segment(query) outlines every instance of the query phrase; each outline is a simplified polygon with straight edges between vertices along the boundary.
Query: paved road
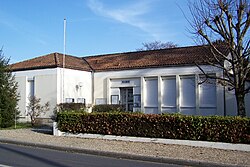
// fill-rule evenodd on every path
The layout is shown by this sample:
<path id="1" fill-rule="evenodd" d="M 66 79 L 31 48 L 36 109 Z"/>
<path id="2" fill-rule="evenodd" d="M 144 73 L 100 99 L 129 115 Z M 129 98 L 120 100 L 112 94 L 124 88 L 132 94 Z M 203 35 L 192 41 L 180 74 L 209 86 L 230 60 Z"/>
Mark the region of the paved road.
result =
<path id="1" fill-rule="evenodd" d="M 106 157 L 98 156 L 83 154 L 72 153 L 60 151 L 30 147 L 7 144 L 0 143 L 0 167 L 34 167 L 34 166 L 38 167 L 42 167 L 46 166 L 47 167 L 161 167 L 166 166 L 173 167 L 177 167 L 178 165 L 165 164 L 137 161 L 121 159 L 110 158 Z"/>

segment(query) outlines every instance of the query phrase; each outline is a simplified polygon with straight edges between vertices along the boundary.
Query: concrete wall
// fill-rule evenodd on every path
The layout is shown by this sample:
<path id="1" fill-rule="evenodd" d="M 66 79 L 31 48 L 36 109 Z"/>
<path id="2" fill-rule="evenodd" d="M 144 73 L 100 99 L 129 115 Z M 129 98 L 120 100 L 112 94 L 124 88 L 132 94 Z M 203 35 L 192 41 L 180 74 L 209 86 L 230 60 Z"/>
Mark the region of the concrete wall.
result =
<path id="1" fill-rule="evenodd" d="M 75 103 L 77 100 L 81 100 L 78 98 L 84 98 L 87 105 L 91 105 L 92 103 L 92 83 L 91 72 L 81 71 L 78 70 L 64 69 L 64 102 L 66 98 L 73 98 Z M 62 72 L 62 69 L 59 71 Z"/>
<path id="2" fill-rule="evenodd" d="M 15 80 L 18 84 L 17 92 L 19 97 L 18 105 L 18 109 L 20 112 L 20 117 L 25 120 L 26 120 L 26 98 L 24 97 L 27 97 L 26 92 L 27 89 L 26 88 L 27 77 L 25 76 L 18 76 L 20 77 L 15 77 Z"/>
<path id="3" fill-rule="evenodd" d="M 237 106 L 236 99 L 234 93 L 234 91 L 229 91 L 227 87 L 225 89 L 226 108 L 226 115 L 231 116 L 237 116 Z M 245 96 L 245 100 L 246 114 L 249 118 L 250 116 L 250 93 L 249 93 Z"/>
<path id="4" fill-rule="evenodd" d="M 57 68 L 52 69 L 30 70 L 27 71 L 13 72 L 13 75 L 15 75 L 16 80 L 18 83 L 18 92 L 20 95 L 20 100 L 18 103 L 19 109 L 21 112 L 21 116 L 23 121 L 29 120 L 29 117 L 26 116 L 26 107 L 28 103 L 28 98 L 31 94 L 37 97 L 37 98 L 41 98 L 41 104 L 48 102 L 50 103 L 50 111 L 45 114 L 40 116 L 42 118 L 49 118 L 53 115 L 53 111 L 57 104 L 64 102 L 66 102 L 65 98 L 73 98 L 75 103 L 78 100 L 85 99 L 86 104 L 92 105 L 92 89 L 91 72 L 87 72 L 76 70 Z M 34 83 L 33 89 L 30 83 Z"/>
<path id="5" fill-rule="evenodd" d="M 20 95 L 20 101 L 18 102 L 18 106 L 21 113 L 21 117 L 20 121 L 25 121 L 29 120 L 29 117 L 25 114 L 27 114 L 26 107 L 28 104 L 28 97 L 32 94 L 38 98 L 41 98 L 41 104 L 45 104 L 48 100 L 50 104 L 50 111 L 45 114 L 40 116 L 42 118 L 49 118 L 53 114 L 53 110 L 57 103 L 57 79 L 58 69 L 55 68 L 53 69 L 30 70 L 25 71 L 15 72 L 13 72 L 13 76 L 14 74 L 16 79 L 15 79 L 18 83 L 18 91 Z M 32 83 L 33 81 L 33 89 L 32 86 L 31 81 Z"/>
<path id="6" fill-rule="evenodd" d="M 219 86 L 215 87 L 203 86 L 198 86 L 198 81 L 202 76 L 200 70 L 194 66 L 186 66 L 182 67 L 154 68 L 130 70 L 102 72 L 96 72 L 94 75 L 94 96 L 95 102 L 101 99 L 110 105 L 110 99 L 111 95 L 119 94 L 119 87 L 133 87 L 133 90 L 137 92 L 133 94 L 141 94 L 141 110 L 147 113 L 159 113 L 168 112 L 173 113 L 178 112 L 186 114 L 205 115 L 224 115 L 224 97 L 223 88 Z M 204 70 L 212 74 L 221 75 L 220 71 L 208 66 L 203 66 Z M 139 84 L 135 84 L 134 79 L 137 79 Z M 203 102 L 208 100 L 208 104 Z M 210 96 L 209 91 L 213 92 Z M 171 97 L 171 101 L 167 99 Z M 129 82 L 122 82 L 127 80 Z"/>
<path id="7" fill-rule="evenodd" d="M 224 91 L 224 88 L 220 86 L 214 86 L 210 84 L 205 84 L 199 85 L 198 83 L 202 78 L 200 70 L 194 66 L 185 66 L 181 67 L 155 68 L 115 71 L 95 72 L 92 80 L 92 73 L 83 71 L 57 68 L 51 69 L 31 70 L 27 71 L 13 72 L 19 85 L 18 92 L 20 95 L 19 108 L 23 120 L 27 120 L 26 113 L 26 108 L 28 101 L 28 96 L 32 93 L 31 86 L 34 81 L 34 95 L 42 100 L 42 103 L 49 101 L 51 110 L 47 114 L 42 116 L 48 118 L 53 114 L 53 110 L 55 106 L 69 98 L 74 99 L 74 103 L 79 99 L 83 98 L 88 106 L 95 104 L 111 104 L 111 95 L 120 95 L 120 88 L 127 87 L 133 88 L 133 95 L 139 95 L 141 100 L 141 106 L 134 108 L 134 112 L 140 110 L 146 113 L 174 113 L 179 112 L 184 114 L 205 115 L 236 115 L 236 105 L 234 96 L 232 92 Z M 203 69 L 212 74 L 221 75 L 221 72 L 213 68 L 204 65 Z M 247 115 L 250 116 L 250 95 L 246 95 L 246 103 Z M 226 103 L 224 103 L 224 95 L 225 99 Z M 94 96 L 92 98 L 92 92 Z"/>
<path id="8" fill-rule="evenodd" d="M 40 116 L 42 118 L 49 118 L 53 115 L 53 111 L 56 106 L 57 102 L 57 76 L 55 75 L 38 75 L 34 77 L 35 88 L 34 95 L 39 98 L 41 98 L 41 104 L 46 104 L 44 103 L 49 102 L 50 106 L 50 111 L 45 114 Z"/>

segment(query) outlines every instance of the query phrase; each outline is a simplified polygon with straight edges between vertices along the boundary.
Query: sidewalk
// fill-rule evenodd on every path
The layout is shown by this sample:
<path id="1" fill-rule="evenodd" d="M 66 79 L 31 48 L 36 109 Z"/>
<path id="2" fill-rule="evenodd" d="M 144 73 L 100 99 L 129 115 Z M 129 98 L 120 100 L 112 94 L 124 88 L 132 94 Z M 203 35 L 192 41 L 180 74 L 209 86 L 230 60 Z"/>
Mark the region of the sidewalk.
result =
<path id="1" fill-rule="evenodd" d="M 112 138 L 116 136 L 102 136 L 102 140 L 94 135 L 88 135 L 92 138 L 67 137 L 51 135 L 52 131 L 48 131 L 33 129 L 20 129 L 18 130 L 0 130 L 0 142 L 47 148 L 74 152 L 98 155 L 109 156 L 113 157 L 149 161 L 194 166 L 250 166 L 250 150 L 226 150 L 226 144 L 222 143 L 222 149 L 212 148 L 205 144 L 207 147 L 201 147 L 203 142 L 198 142 L 200 143 L 199 147 L 195 146 L 195 142 L 191 142 L 192 145 L 185 144 L 185 142 L 190 143 L 190 141 L 182 141 L 184 145 L 178 140 L 168 140 L 172 143 L 159 143 L 152 141 L 142 142 L 139 140 L 145 140 L 145 138 L 133 138 L 125 137 L 128 141 L 122 141 Z M 249 145 L 243 145 L 247 149 L 249 149 Z"/>

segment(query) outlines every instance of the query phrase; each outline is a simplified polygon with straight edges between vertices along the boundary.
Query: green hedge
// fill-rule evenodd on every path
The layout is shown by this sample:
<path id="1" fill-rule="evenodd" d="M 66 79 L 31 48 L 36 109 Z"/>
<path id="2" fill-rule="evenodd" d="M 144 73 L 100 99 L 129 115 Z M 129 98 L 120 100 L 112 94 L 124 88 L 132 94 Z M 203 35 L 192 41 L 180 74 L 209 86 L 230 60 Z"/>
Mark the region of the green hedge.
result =
<path id="1" fill-rule="evenodd" d="M 105 105 L 95 105 L 92 110 L 94 112 L 120 112 L 125 111 L 125 106 L 123 105 L 118 105 L 110 104 L 112 105 L 108 104 L 103 104 Z"/>
<path id="2" fill-rule="evenodd" d="M 86 107 L 85 103 L 62 103 L 58 105 L 59 112 L 60 111 L 85 111 Z"/>
<path id="3" fill-rule="evenodd" d="M 151 137 L 156 138 L 181 139 L 192 140 L 215 141 L 235 143 L 250 143 L 250 118 L 232 117 L 228 117 L 212 116 L 208 117 L 196 116 L 172 115 L 141 114 L 127 113 L 69 113 L 65 112 L 63 113 L 58 113 L 57 119 L 59 130 L 66 132 L 79 133 L 108 134 L 126 136 Z"/>

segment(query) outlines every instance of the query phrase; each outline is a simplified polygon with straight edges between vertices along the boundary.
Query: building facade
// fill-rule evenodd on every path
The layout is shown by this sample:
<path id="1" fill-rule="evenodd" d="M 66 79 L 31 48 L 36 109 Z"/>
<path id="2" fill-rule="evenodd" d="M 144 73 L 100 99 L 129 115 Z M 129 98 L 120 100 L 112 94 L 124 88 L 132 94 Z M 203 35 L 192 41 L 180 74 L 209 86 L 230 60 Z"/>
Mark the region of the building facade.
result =
<path id="1" fill-rule="evenodd" d="M 149 51 L 144 51 L 91 56 L 81 58 L 73 56 L 54 53 L 10 65 L 18 83 L 18 91 L 20 96 L 19 107 L 22 120 L 28 120 L 26 107 L 28 103 L 28 96 L 35 96 L 41 99 L 41 103 L 50 102 L 50 111 L 40 117 L 47 118 L 53 115 L 54 106 L 63 102 L 72 103 L 84 102 L 88 108 L 90 113 L 92 105 L 107 104 L 123 104 L 127 111 L 141 111 L 145 113 L 153 113 L 157 114 L 164 113 L 180 113 L 190 115 L 237 115 L 235 98 L 233 92 L 229 92 L 227 88 L 219 85 L 215 80 L 209 80 L 202 84 L 198 84 L 206 79 L 198 67 L 194 64 L 199 64 L 202 69 L 211 75 L 223 76 L 222 71 L 205 64 L 203 58 L 204 54 L 209 55 L 209 51 L 202 46 L 187 47 Z M 250 98 L 247 94 L 246 103 L 247 115 L 250 116 Z M 66 62 L 63 68 L 63 58 Z"/>

